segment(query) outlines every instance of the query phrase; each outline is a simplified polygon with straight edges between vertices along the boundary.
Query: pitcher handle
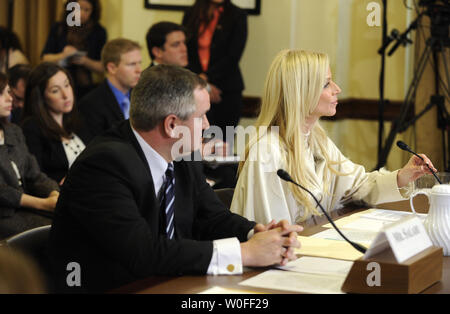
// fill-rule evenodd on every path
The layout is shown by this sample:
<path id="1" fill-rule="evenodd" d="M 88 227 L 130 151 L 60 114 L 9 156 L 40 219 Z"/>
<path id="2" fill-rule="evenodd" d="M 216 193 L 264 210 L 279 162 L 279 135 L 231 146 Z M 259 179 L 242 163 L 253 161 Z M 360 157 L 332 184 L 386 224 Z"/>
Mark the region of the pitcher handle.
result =
<path id="1" fill-rule="evenodd" d="M 414 197 L 421 194 L 425 195 L 429 198 L 430 197 L 430 193 L 425 191 L 415 191 L 414 193 L 413 191 L 410 197 L 410 205 L 411 209 L 414 214 L 417 214 L 414 207 L 413 202 Z"/>

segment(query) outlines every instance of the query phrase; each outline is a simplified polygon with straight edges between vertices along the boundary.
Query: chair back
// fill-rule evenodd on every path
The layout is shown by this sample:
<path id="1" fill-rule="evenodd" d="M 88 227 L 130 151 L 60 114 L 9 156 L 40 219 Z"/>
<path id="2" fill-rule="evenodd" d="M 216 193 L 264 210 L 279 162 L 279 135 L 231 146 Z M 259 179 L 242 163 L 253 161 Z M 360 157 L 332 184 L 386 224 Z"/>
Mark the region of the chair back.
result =
<path id="1" fill-rule="evenodd" d="M 46 248 L 50 233 L 51 225 L 47 225 L 25 231 L 6 239 L 6 245 L 22 252 L 32 259 L 38 266 L 44 276 L 46 286 L 48 291 L 52 291 L 51 286 L 52 286 L 51 279 L 51 272 L 49 260 L 47 254 Z"/>
<path id="2" fill-rule="evenodd" d="M 38 260 L 47 243 L 51 227 L 51 225 L 47 225 L 25 231 L 21 233 L 6 239 L 6 245 L 11 247 L 22 251 L 28 255 Z"/>
<path id="3" fill-rule="evenodd" d="M 217 196 L 228 209 L 231 207 L 232 199 L 233 199 L 234 189 L 232 188 L 222 188 L 224 189 L 220 189 L 214 190 Z"/>

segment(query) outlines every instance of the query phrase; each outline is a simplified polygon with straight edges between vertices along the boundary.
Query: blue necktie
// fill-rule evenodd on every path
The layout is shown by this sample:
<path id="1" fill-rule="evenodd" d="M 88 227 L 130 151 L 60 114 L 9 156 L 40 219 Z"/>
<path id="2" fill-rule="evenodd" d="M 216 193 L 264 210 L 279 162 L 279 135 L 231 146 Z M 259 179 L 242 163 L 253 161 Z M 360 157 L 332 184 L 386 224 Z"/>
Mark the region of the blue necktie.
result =
<path id="1" fill-rule="evenodd" d="M 169 239 L 174 239 L 174 211 L 175 189 L 175 184 L 174 169 L 173 164 L 169 163 L 165 174 L 166 178 L 164 186 L 164 194 L 162 198 L 162 202 L 161 206 L 164 211 L 166 219 L 166 234 Z"/>
<path id="2" fill-rule="evenodd" d="M 129 113 L 130 101 L 128 97 L 125 97 L 121 105 L 123 114 L 124 114 L 125 119 L 129 119 Z"/>

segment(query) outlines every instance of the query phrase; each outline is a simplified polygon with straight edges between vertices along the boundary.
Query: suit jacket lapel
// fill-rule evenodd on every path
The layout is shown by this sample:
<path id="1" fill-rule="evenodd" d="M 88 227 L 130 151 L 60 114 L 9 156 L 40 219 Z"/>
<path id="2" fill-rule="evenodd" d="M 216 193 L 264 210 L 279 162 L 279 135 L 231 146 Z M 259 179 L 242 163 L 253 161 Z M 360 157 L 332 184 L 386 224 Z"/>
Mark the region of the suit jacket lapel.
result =
<path id="1" fill-rule="evenodd" d="M 193 213 L 190 209 L 193 204 L 191 199 L 187 196 L 190 195 L 191 187 L 191 183 L 188 179 L 184 172 L 185 172 L 182 162 L 174 162 L 175 176 L 175 209 L 174 213 L 175 227 L 175 231 L 177 238 L 190 238 L 191 234 L 190 225 L 191 227 L 194 219 Z M 187 225 L 188 229 L 185 229 Z"/>
<path id="2" fill-rule="evenodd" d="M 108 108 L 109 107 L 110 109 L 112 114 L 119 120 L 123 120 L 124 116 L 119 103 L 118 104 L 117 100 L 106 79 L 105 79 L 104 83 L 104 87 L 106 91 Z"/>
<path id="3" fill-rule="evenodd" d="M 148 172 L 149 179 L 150 183 L 147 189 L 146 193 L 146 197 L 149 197 L 148 202 L 144 202 L 148 205 L 148 208 L 143 208 L 142 211 L 144 217 L 150 224 L 155 223 L 154 226 L 158 226 L 160 229 L 160 205 L 156 195 L 155 194 L 155 190 L 154 183 L 152 178 L 151 171 L 144 153 L 135 136 L 132 130 L 129 120 L 120 123 L 119 129 L 122 138 L 123 138 L 133 146 L 137 153 L 141 161 L 144 165 Z M 156 210 L 152 210 L 153 207 Z"/>

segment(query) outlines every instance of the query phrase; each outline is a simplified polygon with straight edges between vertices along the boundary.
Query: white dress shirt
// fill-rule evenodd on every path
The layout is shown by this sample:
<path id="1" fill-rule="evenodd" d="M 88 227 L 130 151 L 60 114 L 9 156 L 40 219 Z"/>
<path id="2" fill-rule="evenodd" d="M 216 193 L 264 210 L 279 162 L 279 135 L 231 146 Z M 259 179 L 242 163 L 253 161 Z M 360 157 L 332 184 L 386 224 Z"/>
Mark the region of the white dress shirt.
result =
<path id="1" fill-rule="evenodd" d="M 236 238 L 227 238 L 229 239 L 213 240 L 213 254 L 207 272 L 208 275 L 221 275 L 226 274 L 230 275 L 241 274 L 243 270 L 241 252 L 239 240 Z M 150 169 L 155 189 L 155 195 L 158 196 L 165 180 L 165 175 L 168 165 L 167 161 L 156 151 L 132 128 L 134 134 L 139 144 L 143 151 Z M 250 231 L 249 236 L 254 235 Z"/>

